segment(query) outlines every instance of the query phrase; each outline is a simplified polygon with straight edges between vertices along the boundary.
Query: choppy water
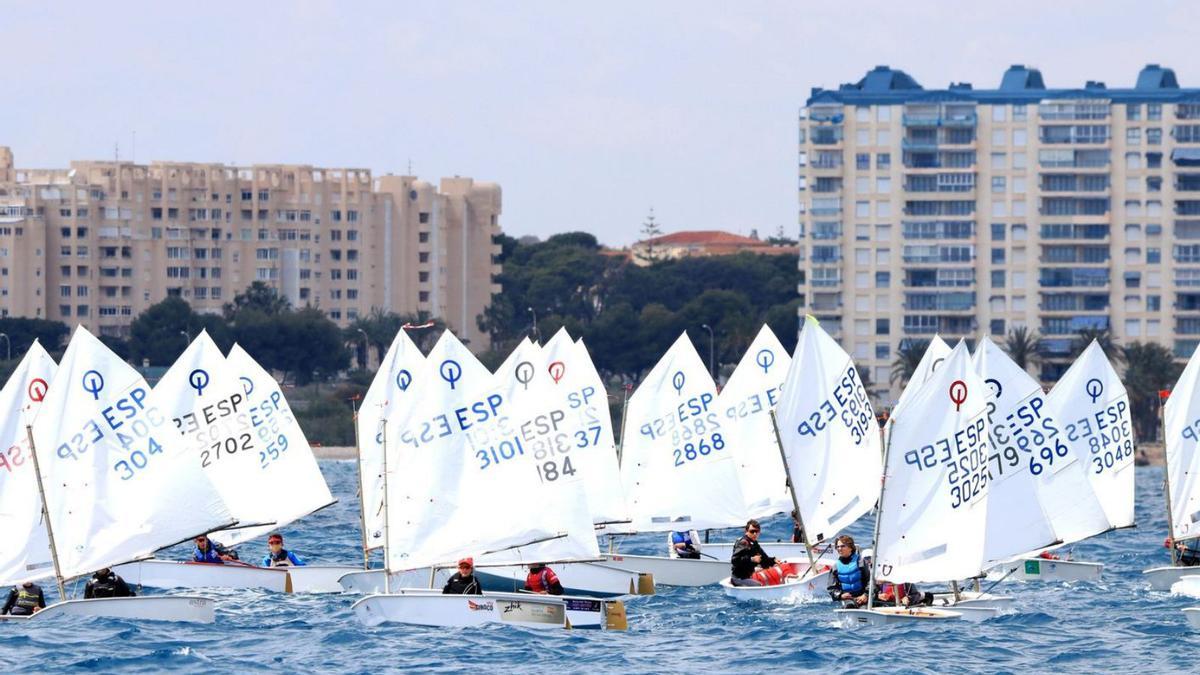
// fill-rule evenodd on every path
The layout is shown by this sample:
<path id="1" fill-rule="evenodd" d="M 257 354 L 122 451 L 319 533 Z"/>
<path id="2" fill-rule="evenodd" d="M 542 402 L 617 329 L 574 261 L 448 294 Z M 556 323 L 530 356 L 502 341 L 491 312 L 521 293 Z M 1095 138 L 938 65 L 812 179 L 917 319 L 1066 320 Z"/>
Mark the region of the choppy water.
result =
<path id="1" fill-rule="evenodd" d="M 829 603 L 776 606 L 736 605 L 716 589 L 660 588 L 658 595 L 627 600 L 631 629 L 627 633 L 586 631 L 545 633 L 504 626 L 480 630 L 443 630 L 396 625 L 368 629 L 356 622 L 349 608 L 355 597 L 334 595 L 292 596 L 250 591 L 206 593 L 219 599 L 215 625 L 148 623 L 103 619 L 62 619 L 42 625 L 0 625 L 0 666 L 4 671 L 111 670 L 152 672 L 170 670 L 378 672 L 415 669 L 462 670 L 672 672 L 767 671 L 1068 672 L 1167 669 L 1194 673 L 1200 636 L 1191 632 L 1180 609 L 1200 602 L 1148 591 L 1140 576 L 1141 569 L 1164 563 L 1165 512 L 1161 492 L 1162 468 L 1138 468 L 1138 529 L 1109 534 L 1074 547 L 1075 558 L 1106 563 L 1100 584 L 1053 585 L 1004 582 L 997 590 L 1016 597 L 1019 613 L 986 622 L 900 628 L 838 628 Z M 340 503 L 284 531 L 289 547 L 312 562 L 352 564 L 361 559 L 353 462 L 322 462 L 322 468 Z M 655 553 L 662 547 L 660 534 L 635 537 L 621 545 L 625 552 Z M 764 543 L 791 534 L 783 517 L 765 523 Z M 864 541 L 871 527 L 865 518 L 851 532 Z M 242 550 L 259 555 L 264 543 L 254 541 Z M 713 540 L 730 540 L 734 532 L 723 532 Z"/>

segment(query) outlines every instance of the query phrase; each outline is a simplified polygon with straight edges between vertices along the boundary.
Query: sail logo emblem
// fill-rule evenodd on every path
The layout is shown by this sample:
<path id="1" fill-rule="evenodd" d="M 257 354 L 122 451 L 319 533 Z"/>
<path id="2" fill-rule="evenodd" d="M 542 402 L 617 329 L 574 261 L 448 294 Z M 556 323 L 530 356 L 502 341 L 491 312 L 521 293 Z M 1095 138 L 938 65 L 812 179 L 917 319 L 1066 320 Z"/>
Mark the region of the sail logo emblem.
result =
<path id="1" fill-rule="evenodd" d="M 402 369 L 397 372 L 396 379 L 397 387 L 405 392 L 410 385 L 412 380 L 412 374 L 406 369 Z"/>
<path id="2" fill-rule="evenodd" d="M 104 388 L 104 378 L 97 370 L 89 370 L 82 375 L 82 385 L 85 390 L 93 395 L 94 400 L 99 400 L 99 392 Z"/>
<path id="3" fill-rule="evenodd" d="M 441 364 L 439 368 L 439 372 L 442 378 L 449 384 L 451 389 L 455 389 L 457 383 L 462 377 L 462 367 L 458 362 L 452 359 L 446 359 Z"/>
<path id="4" fill-rule="evenodd" d="M 756 362 L 763 370 L 766 375 L 776 359 L 772 350 L 766 349 L 761 349 L 756 356 Z"/>
<path id="5" fill-rule="evenodd" d="M 253 382 L 250 378 L 243 376 L 239 377 L 243 384 L 244 393 L 248 396 L 253 392 L 254 388 Z"/>
<path id="6" fill-rule="evenodd" d="M 470 600 L 467 601 L 468 609 L 472 611 L 494 611 L 494 602 L 477 602 Z"/>
<path id="7" fill-rule="evenodd" d="M 202 396 L 204 389 L 208 386 L 210 379 L 208 373 L 202 369 L 194 369 L 189 375 L 189 383 L 192 388 L 196 390 L 198 396 Z"/>
<path id="8" fill-rule="evenodd" d="M 1103 392 L 1104 387 L 1102 381 L 1096 378 L 1093 378 L 1088 380 L 1085 386 L 1085 391 L 1091 399 L 1092 403 L 1096 403 L 1098 399 Z"/>
<path id="9" fill-rule="evenodd" d="M 956 412 L 961 410 L 961 404 L 967 400 L 967 386 L 965 382 L 961 380 L 956 380 L 949 386 L 949 395 L 950 399 L 956 406 Z"/>
<path id="10" fill-rule="evenodd" d="M 517 381 L 523 385 L 525 390 L 528 390 L 528 386 L 535 374 L 535 369 L 532 363 L 528 361 L 522 361 L 516 365 L 514 375 Z"/>
<path id="11" fill-rule="evenodd" d="M 676 390 L 680 396 L 685 383 L 685 377 L 682 371 L 677 371 L 672 378 L 672 385 Z"/>
<path id="12" fill-rule="evenodd" d="M 565 375 L 565 369 L 566 371 L 565 363 L 561 361 L 554 361 L 548 365 L 548 371 L 553 380 L 557 384 Z"/>
<path id="13" fill-rule="evenodd" d="M 993 378 L 989 378 L 984 381 L 986 382 L 993 391 L 993 396 L 998 399 L 1001 397 L 1003 390 L 1001 383 L 997 380 Z"/>
<path id="14" fill-rule="evenodd" d="M 45 379 L 39 378 L 35 378 L 28 384 L 27 392 L 30 399 L 35 402 L 40 402 L 43 400 L 48 389 L 48 385 Z"/>

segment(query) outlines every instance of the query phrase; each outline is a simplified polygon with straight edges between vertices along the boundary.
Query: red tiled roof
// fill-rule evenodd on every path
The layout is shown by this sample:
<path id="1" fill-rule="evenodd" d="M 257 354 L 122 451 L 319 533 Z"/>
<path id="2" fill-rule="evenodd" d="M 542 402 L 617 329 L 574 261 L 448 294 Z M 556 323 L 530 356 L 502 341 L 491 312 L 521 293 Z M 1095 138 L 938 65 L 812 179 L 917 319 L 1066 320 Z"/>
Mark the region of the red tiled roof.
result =
<path id="1" fill-rule="evenodd" d="M 723 245 L 766 246 L 767 242 L 723 231 L 708 230 L 706 231 L 684 231 L 672 233 L 639 242 L 643 244 L 648 243 L 664 245 Z"/>

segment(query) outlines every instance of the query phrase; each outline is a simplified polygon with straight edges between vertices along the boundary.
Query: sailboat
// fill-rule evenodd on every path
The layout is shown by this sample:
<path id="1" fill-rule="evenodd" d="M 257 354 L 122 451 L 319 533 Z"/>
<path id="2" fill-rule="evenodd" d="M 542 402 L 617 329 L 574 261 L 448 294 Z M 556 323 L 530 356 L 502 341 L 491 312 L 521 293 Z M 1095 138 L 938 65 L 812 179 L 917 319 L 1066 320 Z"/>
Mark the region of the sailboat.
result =
<path id="1" fill-rule="evenodd" d="M 1200 454 L 1197 450 L 1200 441 L 1200 351 L 1198 347 L 1189 360 L 1163 407 L 1165 459 L 1164 493 L 1168 527 L 1167 543 L 1171 552 L 1171 565 L 1152 568 L 1142 572 L 1153 590 L 1168 590 L 1195 597 L 1200 597 L 1200 577 L 1190 578 L 1200 574 L 1200 567 L 1183 566 L 1175 544 L 1193 542 L 1200 537 L 1200 479 Z"/>
<path id="2" fill-rule="evenodd" d="M 226 359 L 206 331 L 201 332 L 151 391 L 150 400 L 170 420 L 185 451 L 199 462 L 238 523 L 237 528 L 211 534 L 212 538 L 232 547 L 283 527 L 334 502 L 308 444 L 276 382 L 237 344 Z M 116 569 L 127 581 L 142 586 L 169 588 L 182 587 L 261 588 L 277 592 L 339 592 L 338 577 L 357 568 L 314 564 L 301 567 L 262 567 L 235 560 L 222 565 L 154 559 L 132 562 Z"/>
<path id="3" fill-rule="evenodd" d="M 884 474 L 875 527 L 870 589 L 881 581 L 900 583 L 941 583 L 982 574 L 985 550 L 989 484 L 987 464 L 988 454 L 987 386 L 972 367 L 966 344 L 962 340 L 923 384 L 914 381 L 903 411 L 889 420 L 883 460 Z M 844 625 L 983 618 L 994 614 L 994 610 L 951 610 L 923 607 L 878 606 L 872 592 L 866 608 L 836 610 Z"/>
<path id="4" fill-rule="evenodd" d="M 169 425 L 171 421 L 149 401 L 150 388 L 140 376 L 80 325 L 74 335 L 29 427 L 30 453 L 43 503 L 43 517 L 60 597 L 66 599 L 65 580 L 151 555 L 157 550 L 236 523 L 195 458 L 182 449 Z M 202 596 L 184 595 L 74 600 L 56 603 L 28 618 L 33 621 L 64 614 L 184 621 L 213 622 L 213 601 Z"/>
<path id="5" fill-rule="evenodd" d="M 829 582 L 828 568 L 820 569 L 813 553 L 813 544 L 829 539 L 873 508 L 878 498 L 878 478 L 882 475 L 880 437 L 874 412 L 863 384 L 849 355 L 822 329 L 815 318 L 807 316 L 782 386 L 782 393 L 772 417 L 771 437 L 767 439 L 780 459 L 790 505 L 802 524 L 804 554 L 810 562 L 805 574 L 796 581 L 779 586 L 737 587 L 722 580 L 727 594 L 744 599 L 813 599 L 824 595 Z M 773 545 L 767 553 L 776 553 Z"/>
<path id="6" fill-rule="evenodd" d="M 538 555 L 528 562 L 577 558 L 594 554 L 596 544 L 584 492 L 569 449 L 564 453 L 555 442 L 555 420 L 564 419 L 551 397 L 530 395 L 517 407 L 512 400 L 525 385 L 522 379 L 492 376 L 449 331 L 439 341 L 412 382 L 409 401 L 387 424 L 387 437 L 398 439 L 387 447 L 385 559 L 388 572 L 429 569 L 428 585 L 365 596 L 352 606 L 358 619 L 368 625 L 395 622 L 437 626 L 472 626 L 490 623 L 515 624 L 535 628 L 595 627 L 620 628 L 625 624 L 623 603 L 601 599 L 486 592 L 483 596 L 443 595 L 435 585 L 443 578 L 437 575 L 463 557 L 502 559 L 513 548 L 525 551 L 508 555 Z"/>

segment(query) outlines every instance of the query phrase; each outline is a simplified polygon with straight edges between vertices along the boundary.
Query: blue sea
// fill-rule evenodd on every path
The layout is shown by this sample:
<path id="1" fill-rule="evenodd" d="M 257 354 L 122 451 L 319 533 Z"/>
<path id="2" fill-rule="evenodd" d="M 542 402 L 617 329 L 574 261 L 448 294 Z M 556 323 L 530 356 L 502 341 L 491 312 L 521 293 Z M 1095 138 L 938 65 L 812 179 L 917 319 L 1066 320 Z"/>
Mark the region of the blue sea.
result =
<path id="1" fill-rule="evenodd" d="M 0 666 L 5 672 L 77 670 L 143 672 L 167 671 L 214 672 L 272 671 L 377 673 L 390 671 L 667 672 L 865 671 L 870 672 L 1106 672 L 1157 669 L 1194 672 L 1200 637 L 1191 631 L 1180 609 L 1200 602 L 1147 590 L 1140 570 L 1167 562 L 1161 467 L 1137 468 L 1138 529 L 1115 532 L 1073 547 L 1074 558 L 1106 563 L 1102 582 L 1059 585 L 1004 582 L 996 590 L 1016 597 L 1018 612 L 986 622 L 898 628 L 838 628 L 829 602 L 789 605 L 736 605 L 717 588 L 689 589 L 660 587 L 657 595 L 628 599 L 629 632 L 568 631 L 548 633 L 504 626 L 478 630 L 446 630 L 397 625 L 367 628 L 357 623 L 350 609 L 354 595 L 282 595 L 255 591 L 205 592 L 218 600 L 216 624 L 200 625 L 77 618 L 30 625 L 0 624 Z M 312 562 L 351 564 L 361 561 L 354 462 L 326 461 L 320 466 L 340 503 L 283 530 L 289 547 Z M 622 552 L 659 553 L 662 535 L 645 535 L 622 541 Z M 765 523 L 764 544 L 791 536 L 783 517 Z M 861 541 L 868 540 L 872 522 L 866 517 L 850 531 Z M 266 542 L 256 541 L 243 546 L 243 558 L 258 557 Z M 731 540 L 735 531 L 713 532 L 713 540 Z M 185 558 L 188 551 L 179 547 L 163 556 Z"/>

